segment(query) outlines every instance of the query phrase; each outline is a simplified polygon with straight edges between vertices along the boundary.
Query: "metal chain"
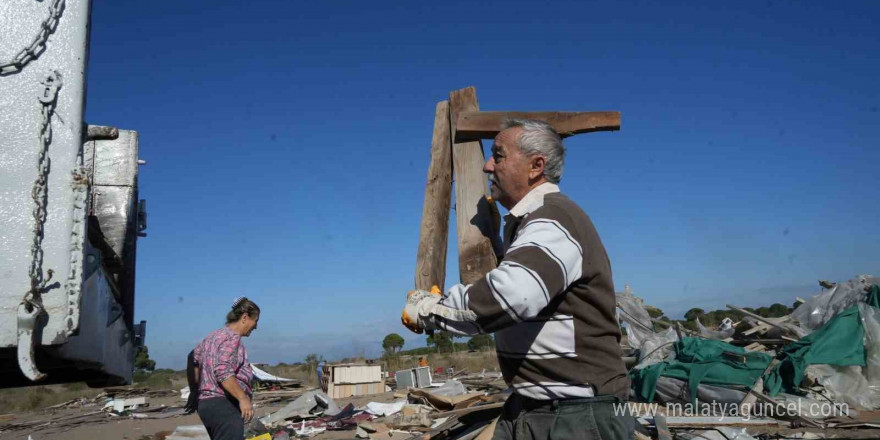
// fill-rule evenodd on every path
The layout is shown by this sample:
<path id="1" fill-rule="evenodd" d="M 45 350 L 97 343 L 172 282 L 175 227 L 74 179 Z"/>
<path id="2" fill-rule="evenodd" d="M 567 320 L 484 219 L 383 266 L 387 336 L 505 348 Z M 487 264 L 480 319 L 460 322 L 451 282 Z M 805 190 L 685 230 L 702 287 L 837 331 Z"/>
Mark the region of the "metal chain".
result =
<path id="1" fill-rule="evenodd" d="M 44 237 L 44 228 L 47 215 L 48 193 L 48 179 L 50 167 L 49 148 L 52 141 L 52 128 L 51 124 L 57 102 L 58 93 L 63 84 L 61 72 L 51 71 L 42 82 L 43 90 L 38 99 L 41 105 L 40 151 L 38 155 L 37 176 L 32 190 L 34 227 L 34 235 L 31 250 L 31 263 L 29 273 L 31 284 L 31 289 L 25 296 L 23 302 L 30 308 L 37 307 L 42 308 L 41 295 L 44 291 L 48 282 L 52 280 L 53 272 L 50 268 L 47 272 L 48 277 L 44 279 L 42 270 L 43 258 L 42 242 Z"/>
<path id="2" fill-rule="evenodd" d="M 21 50 L 12 60 L 0 62 L 0 76 L 5 76 L 14 74 L 19 72 L 29 63 L 35 60 L 45 51 L 47 42 L 49 37 L 55 30 L 65 7 L 65 0 L 55 0 L 49 7 L 49 17 L 41 24 L 39 33 L 34 38 L 30 45 Z"/>

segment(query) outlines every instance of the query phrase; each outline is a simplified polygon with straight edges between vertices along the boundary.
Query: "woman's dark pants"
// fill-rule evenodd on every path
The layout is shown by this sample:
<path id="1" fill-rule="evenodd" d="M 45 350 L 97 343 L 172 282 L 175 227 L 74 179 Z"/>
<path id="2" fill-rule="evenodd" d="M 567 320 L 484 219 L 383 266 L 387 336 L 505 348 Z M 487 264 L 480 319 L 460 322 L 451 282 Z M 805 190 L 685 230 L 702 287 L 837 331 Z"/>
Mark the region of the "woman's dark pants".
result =
<path id="1" fill-rule="evenodd" d="M 211 440 L 242 440 L 244 437 L 244 424 L 238 404 L 230 399 L 223 397 L 217 397 L 198 401 L 198 414 L 203 423 L 206 428 Z"/>

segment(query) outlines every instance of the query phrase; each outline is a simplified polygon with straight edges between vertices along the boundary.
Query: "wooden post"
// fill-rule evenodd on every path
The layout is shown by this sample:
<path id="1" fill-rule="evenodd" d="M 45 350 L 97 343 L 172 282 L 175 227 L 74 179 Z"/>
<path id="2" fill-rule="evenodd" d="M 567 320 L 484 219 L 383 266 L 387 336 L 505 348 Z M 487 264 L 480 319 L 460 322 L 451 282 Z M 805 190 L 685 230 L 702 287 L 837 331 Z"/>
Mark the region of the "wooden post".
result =
<path id="1" fill-rule="evenodd" d="M 449 111 L 449 101 L 442 101 L 437 104 L 431 146 L 431 158 L 427 178 L 415 277 L 415 289 L 428 290 L 435 285 L 444 290 L 448 233 L 452 186 L 452 162 Z"/>
<path id="2" fill-rule="evenodd" d="M 461 283 L 472 284 L 498 265 L 494 246 L 500 246 L 497 231 L 494 231 L 492 216 L 487 197 L 489 193 L 487 176 L 482 171 L 485 160 L 481 142 L 477 140 L 452 144 L 453 169 L 455 185 L 457 234 L 458 238 L 459 268 Z M 456 130 L 455 123 L 460 113 L 478 111 L 478 104 L 473 86 L 450 93 L 450 125 L 451 139 L 455 139 Z"/>

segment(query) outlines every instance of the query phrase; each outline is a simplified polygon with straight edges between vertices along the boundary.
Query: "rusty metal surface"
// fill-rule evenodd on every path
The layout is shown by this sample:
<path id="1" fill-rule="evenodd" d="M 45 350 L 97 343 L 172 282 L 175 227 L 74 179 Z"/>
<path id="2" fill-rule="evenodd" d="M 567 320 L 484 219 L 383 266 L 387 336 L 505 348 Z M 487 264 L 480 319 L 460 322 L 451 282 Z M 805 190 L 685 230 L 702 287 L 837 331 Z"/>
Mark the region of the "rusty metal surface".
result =
<path id="1" fill-rule="evenodd" d="M 25 294 L 30 290 L 29 267 L 33 261 L 30 251 L 35 229 L 31 195 L 38 171 L 37 165 L 41 147 L 41 103 L 39 99 L 46 87 L 42 84 L 49 73 L 57 71 L 63 79 L 63 86 L 58 92 L 51 124 L 51 138 L 47 154 L 51 164 L 47 182 L 46 218 L 41 248 L 43 259 L 40 269 L 46 274 L 51 268 L 59 285 L 41 294 L 47 321 L 40 333 L 42 344 L 61 343 L 77 328 L 82 283 L 82 264 L 85 239 L 85 216 L 86 178 L 82 170 L 80 153 L 83 141 L 84 90 L 88 40 L 89 0 L 66 0 L 62 13 L 53 19 L 47 7 L 59 3 L 32 1 L 0 2 L 0 22 L 5 33 L 0 48 L 0 61 L 15 60 L 24 49 L 35 48 L 34 56 L 27 56 L 15 71 L 10 70 L 0 77 L 0 153 L 0 249 L 4 250 L 0 255 L 0 347 L 16 346 L 16 312 Z M 52 32 L 47 33 L 42 29 L 48 15 L 52 21 Z M 44 34 L 51 37 L 40 42 L 34 38 Z"/>

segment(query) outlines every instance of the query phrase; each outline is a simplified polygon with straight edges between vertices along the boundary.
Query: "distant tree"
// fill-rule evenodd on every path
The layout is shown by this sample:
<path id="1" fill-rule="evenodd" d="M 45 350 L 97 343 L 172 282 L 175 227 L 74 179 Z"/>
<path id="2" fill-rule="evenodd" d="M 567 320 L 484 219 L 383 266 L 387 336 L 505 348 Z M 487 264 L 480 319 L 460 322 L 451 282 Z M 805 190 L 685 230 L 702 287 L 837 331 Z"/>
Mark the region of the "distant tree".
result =
<path id="1" fill-rule="evenodd" d="M 150 371 L 150 372 L 154 371 L 155 367 L 155 361 L 149 358 L 148 347 L 146 346 L 140 346 L 137 350 L 135 356 L 134 364 L 134 368 L 139 371 L 144 372 Z"/>
<path id="2" fill-rule="evenodd" d="M 314 353 L 311 353 L 306 356 L 304 363 L 308 365 L 315 365 L 315 367 L 318 363 L 326 361 L 325 360 L 323 356 L 324 355 L 319 355 Z"/>
<path id="3" fill-rule="evenodd" d="M 645 308 L 651 318 L 660 318 L 664 313 L 661 309 L 651 306 L 645 306 Z"/>
<path id="4" fill-rule="evenodd" d="M 382 346 L 385 352 L 391 354 L 397 353 L 404 345 L 405 341 L 400 335 L 395 333 L 391 333 L 386 336 L 382 342 Z"/>
<path id="5" fill-rule="evenodd" d="M 686 312 L 684 316 L 686 320 L 691 321 L 696 319 L 696 318 L 705 314 L 704 310 L 700 308 L 693 308 Z"/>
<path id="6" fill-rule="evenodd" d="M 436 331 L 432 336 L 428 336 L 427 340 L 428 346 L 434 346 L 438 352 L 448 352 L 452 350 L 452 337 L 450 333 L 442 331 Z"/>
<path id="7" fill-rule="evenodd" d="M 792 310 L 782 304 L 778 303 L 775 303 L 770 306 L 769 311 L 770 317 L 781 317 L 789 314 Z"/>
<path id="8" fill-rule="evenodd" d="M 494 345 L 494 341 L 492 336 L 488 334 L 482 334 L 471 337 L 467 344 L 468 349 L 473 350 L 480 350 L 488 348 Z"/>

